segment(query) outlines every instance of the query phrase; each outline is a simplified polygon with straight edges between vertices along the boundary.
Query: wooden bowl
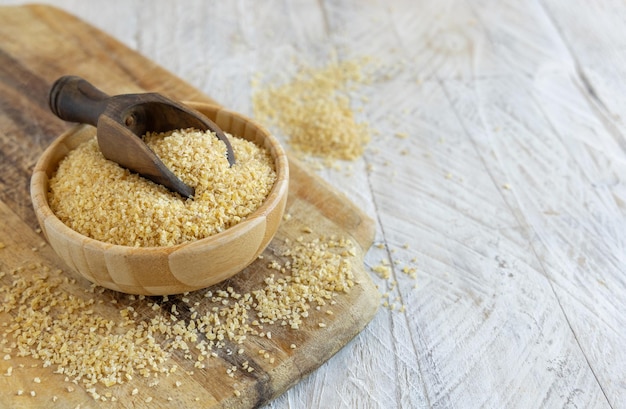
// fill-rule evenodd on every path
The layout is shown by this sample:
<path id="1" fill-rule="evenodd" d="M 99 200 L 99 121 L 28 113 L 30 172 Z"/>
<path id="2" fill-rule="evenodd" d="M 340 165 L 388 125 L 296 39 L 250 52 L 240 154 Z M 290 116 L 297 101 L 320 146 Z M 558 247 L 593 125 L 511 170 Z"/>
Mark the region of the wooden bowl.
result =
<path id="1" fill-rule="evenodd" d="M 68 152 L 95 135 L 95 128 L 87 125 L 80 125 L 63 134 L 46 149 L 35 167 L 30 186 L 33 206 L 43 233 L 52 247 L 67 265 L 95 284 L 129 294 L 160 295 L 181 293 L 204 288 L 233 276 L 254 261 L 270 242 L 278 229 L 286 204 L 288 189 L 288 162 L 284 151 L 277 140 L 264 128 L 247 118 L 214 105 L 195 103 L 187 104 L 203 113 L 225 131 L 235 136 L 246 139 L 268 149 L 275 162 L 277 179 L 264 203 L 243 221 L 224 231 L 203 239 L 170 247 L 133 247 L 116 245 L 92 239 L 73 230 L 58 219 L 49 206 L 48 199 L 49 179 L 56 170 L 60 161 Z"/>

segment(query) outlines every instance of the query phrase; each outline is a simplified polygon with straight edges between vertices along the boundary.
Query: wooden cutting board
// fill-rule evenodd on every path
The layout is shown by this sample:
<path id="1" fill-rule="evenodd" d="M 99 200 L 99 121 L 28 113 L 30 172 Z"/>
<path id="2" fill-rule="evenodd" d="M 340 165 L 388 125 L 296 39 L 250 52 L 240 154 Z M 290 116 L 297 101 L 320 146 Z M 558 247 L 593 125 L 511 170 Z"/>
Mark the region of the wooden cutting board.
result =
<path id="1" fill-rule="evenodd" d="M 353 268 L 356 284 L 349 293 L 338 295 L 335 303 L 320 311 L 313 310 L 301 329 L 271 328 L 273 338 L 250 336 L 242 346 L 243 353 L 236 358 L 237 362 L 248 361 L 256 370 L 245 376 L 241 370 L 231 377 L 226 369 L 233 366 L 233 357 L 220 350 L 203 369 L 197 369 L 179 353 L 169 358 L 183 369 L 155 385 L 152 379 L 135 378 L 124 384 L 98 390 L 109 395 L 106 402 L 96 401 L 81 385 L 73 385 L 74 391 L 68 392 L 65 378 L 32 357 L 14 357 L 0 361 L 0 374 L 13 367 L 11 376 L 0 376 L 0 407 L 157 407 L 162 406 L 216 408 L 245 408 L 258 407 L 278 396 L 327 360 L 361 331 L 374 315 L 380 302 L 379 294 L 364 268 L 362 260 L 374 237 L 374 223 L 342 195 L 290 157 L 290 193 L 286 211 L 292 218 L 282 223 L 279 232 L 265 253 L 269 256 L 289 238 L 295 239 L 306 231 L 307 237 L 334 235 L 350 239 L 356 246 Z M 98 294 L 84 293 L 91 285 L 73 273 L 60 261 L 38 232 L 28 190 L 32 167 L 47 145 L 70 126 L 51 114 L 47 105 L 48 90 L 55 79 L 64 74 L 76 74 L 89 79 L 111 94 L 134 92 L 156 91 L 178 100 L 214 102 L 186 83 L 95 28 L 60 10 L 47 6 L 0 7 L 0 177 L 0 272 L 25 267 L 19 274 L 27 274 L 43 265 L 62 270 L 64 276 L 76 278 L 60 285 L 62 291 L 103 301 L 96 311 L 117 319 L 116 311 L 130 303 L 128 296 L 109 291 Z M 255 290 L 270 273 L 265 260 L 259 260 L 219 288 L 231 286 L 242 292 Z M 132 300 L 140 319 L 147 320 L 153 313 L 148 303 L 155 300 Z M 208 303 L 203 291 L 188 294 L 186 303 Z M 0 326 L 13 324 L 13 315 L 0 312 Z M 258 354 L 259 348 L 268 351 L 275 359 L 271 362 Z M 0 278 L 0 284 L 6 285 L 9 281 L 8 275 Z M 183 304 L 179 296 L 169 302 Z M 183 317 L 190 312 L 181 305 Z M 322 321 L 327 325 L 323 328 L 317 324 Z M 240 394 L 233 393 L 235 384 Z"/>

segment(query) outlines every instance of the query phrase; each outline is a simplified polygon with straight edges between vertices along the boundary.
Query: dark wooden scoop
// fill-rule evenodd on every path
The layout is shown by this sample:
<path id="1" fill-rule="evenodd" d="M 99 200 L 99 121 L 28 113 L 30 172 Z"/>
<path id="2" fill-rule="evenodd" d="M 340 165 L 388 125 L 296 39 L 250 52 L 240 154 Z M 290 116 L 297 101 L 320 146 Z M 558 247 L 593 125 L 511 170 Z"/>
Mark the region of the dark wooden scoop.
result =
<path id="1" fill-rule="evenodd" d="M 49 96 L 49 105 L 53 113 L 63 120 L 90 124 L 97 127 L 97 139 L 100 149 L 105 157 L 130 170 L 135 172 L 188 198 L 194 196 L 194 189 L 183 182 L 167 168 L 154 152 L 144 143 L 142 136 L 149 132 L 164 132 L 176 129 L 194 128 L 202 131 L 211 130 L 226 144 L 228 161 L 231 166 L 236 162 L 232 147 L 223 132 L 217 125 L 200 113 L 192 109 L 156 93 L 116 95 L 110 97 L 82 78 L 75 76 L 63 76 L 56 81 L 51 88 Z"/>

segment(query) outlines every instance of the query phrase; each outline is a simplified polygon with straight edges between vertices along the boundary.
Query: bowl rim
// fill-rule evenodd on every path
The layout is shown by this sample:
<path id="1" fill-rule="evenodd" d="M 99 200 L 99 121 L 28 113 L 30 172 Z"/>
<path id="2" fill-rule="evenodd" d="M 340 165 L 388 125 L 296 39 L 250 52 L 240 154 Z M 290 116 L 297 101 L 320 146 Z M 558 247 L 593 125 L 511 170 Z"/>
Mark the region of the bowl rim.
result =
<path id="1" fill-rule="evenodd" d="M 105 242 L 85 235 L 69 227 L 58 218 L 49 205 L 46 187 L 49 179 L 45 165 L 52 161 L 62 144 L 80 128 L 96 128 L 90 125 L 77 124 L 54 139 L 52 143 L 46 148 L 37 161 L 34 167 L 30 183 L 30 189 L 32 205 L 36 213 L 41 215 L 40 224 L 54 223 L 52 225 L 69 238 L 79 239 L 85 246 L 96 247 L 106 251 L 113 251 L 123 253 L 131 253 L 138 256 L 152 254 L 156 252 L 168 255 L 189 246 L 196 246 L 216 244 L 225 241 L 230 241 L 229 237 L 238 235 L 245 229 L 247 224 L 256 223 L 255 219 L 265 216 L 278 207 L 288 191 L 289 173 L 289 167 L 286 152 L 277 138 L 266 128 L 256 121 L 237 112 L 221 107 L 220 105 L 202 102 L 185 101 L 184 104 L 205 114 L 203 110 L 214 111 L 216 116 L 220 112 L 245 121 L 247 126 L 251 126 L 263 134 L 273 150 L 272 154 L 276 173 L 276 179 L 270 191 L 261 205 L 243 220 L 224 230 L 203 238 L 169 246 L 129 246 Z M 57 163 L 57 167 L 60 160 L 68 153 L 64 153 Z M 234 137 L 242 137 L 227 132 Z M 41 226 L 45 234 L 45 226 Z"/>

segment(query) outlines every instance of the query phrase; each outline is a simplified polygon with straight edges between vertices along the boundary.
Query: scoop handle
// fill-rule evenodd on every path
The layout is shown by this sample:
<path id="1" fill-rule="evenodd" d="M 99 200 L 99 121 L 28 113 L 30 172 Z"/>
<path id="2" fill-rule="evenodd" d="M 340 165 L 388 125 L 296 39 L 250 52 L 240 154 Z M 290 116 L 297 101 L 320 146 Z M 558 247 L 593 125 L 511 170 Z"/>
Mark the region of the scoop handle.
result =
<path id="1" fill-rule="evenodd" d="M 96 126 L 100 116 L 105 110 L 108 104 L 109 96 L 98 89 L 81 77 L 68 75 L 61 77 L 55 81 L 51 88 L 49 95 L 49 105 L 52 112 L 61 119 L 72 122 L 84 123 Z"/>

